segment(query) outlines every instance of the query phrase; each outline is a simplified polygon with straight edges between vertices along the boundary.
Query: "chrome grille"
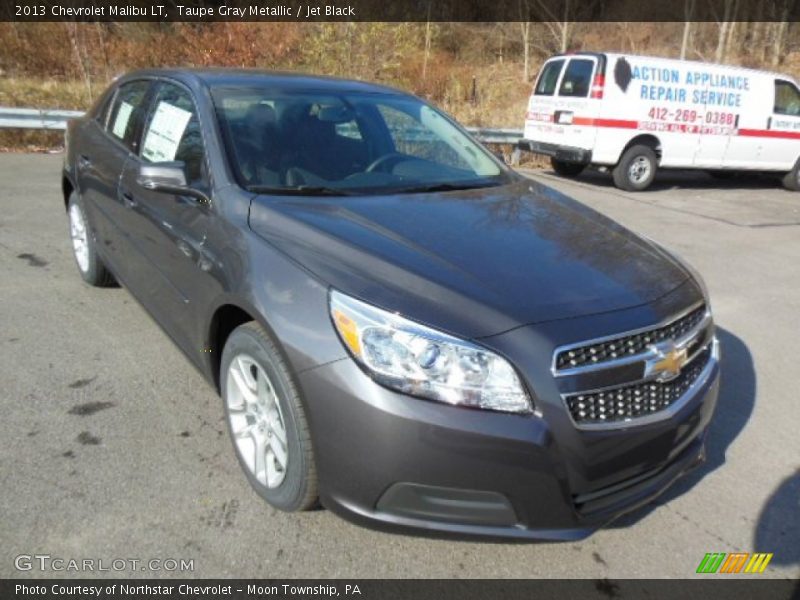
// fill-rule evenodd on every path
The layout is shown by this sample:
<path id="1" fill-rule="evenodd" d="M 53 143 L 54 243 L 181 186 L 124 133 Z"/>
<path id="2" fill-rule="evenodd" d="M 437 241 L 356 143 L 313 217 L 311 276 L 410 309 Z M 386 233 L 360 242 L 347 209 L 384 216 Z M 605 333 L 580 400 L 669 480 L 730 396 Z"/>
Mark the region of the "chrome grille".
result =
<path id="1" fill-rule="evenodd" d="M 680 398 L 696 381 L 711 358 L 712 345 L 708 344 L 683 370 L 677 378 L 666 382 L 649 381 L 626 386 L 589 393 L 581 393 L 565 396 L 566 404 L 575 423 L 579 425 L 611 423 L 630 420 L 664 410 Z"/>
<path id="2" fill-rule="evenodd" d="M 562 350 L 555 357 L 555 371 L 593 365 L 643 353 L 649 345 L 669 339 L 677 340 L 686 335 L 701 323 L 707 310 L 704 304 L 689 313 L 664 326 L 650 330 Z"/>

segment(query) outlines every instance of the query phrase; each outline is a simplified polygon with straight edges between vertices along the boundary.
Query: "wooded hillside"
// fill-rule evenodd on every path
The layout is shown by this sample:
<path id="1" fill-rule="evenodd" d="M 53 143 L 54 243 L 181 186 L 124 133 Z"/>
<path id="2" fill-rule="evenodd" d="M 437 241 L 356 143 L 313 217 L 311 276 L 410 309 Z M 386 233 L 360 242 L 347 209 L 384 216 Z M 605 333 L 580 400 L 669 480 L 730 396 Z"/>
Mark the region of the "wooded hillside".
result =
<path id="1" fill-rule="evenodd" d="M 800 24 L 783 22 L 739 22 L 727 19 L 738 16 L 732 11 L 717 22 L 701 23 L 576 22 L 555 20 L 548 22 L 455 23 L 0 23 L 0 105 L 85 109 L 113 77 L 130 69 L 157 66 L 242 66 L 337 75 L 390 84 L 430 99 L 468 125 L 521 127 L 531 80 L 546 57 L 562 50 L 598 50 L 666 56 L 773 69 L 800 76 Z M 53 138 L 38 132 L 0 132 L 0 146 L 51 143 Z M 520 0 L 520 5 L 535 11 L 537 0 Z M 788 0 L 778 0 L 769 10 L 779 10 Z M 684 0 L 688 12 L 697 0 Z M 779 18 L 771 13 L 762 18 Z"/>

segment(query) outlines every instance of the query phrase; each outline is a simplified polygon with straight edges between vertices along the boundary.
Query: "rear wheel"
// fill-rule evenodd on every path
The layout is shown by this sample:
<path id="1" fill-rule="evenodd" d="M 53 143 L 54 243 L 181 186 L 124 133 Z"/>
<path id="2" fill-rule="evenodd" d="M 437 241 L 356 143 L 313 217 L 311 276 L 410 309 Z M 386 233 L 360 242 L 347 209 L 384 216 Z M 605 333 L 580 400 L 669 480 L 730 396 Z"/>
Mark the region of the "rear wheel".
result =
<path id="1" fill-rule="evenodd" d="M 269 503 L 278 509 L 291 512 L 313 508 L 317 500 L 317 480 L 310 433 L 302 403 L 288 366 L 271 337 L 259 324 L 251 322 L 240 326 L 231 333 L 225 345 L 221 362 L 221 387 L 228 427 L 238 460 L 251 486 Z"/>
<path id="2" fill-rule="evenodd" d="M 800 191 L 800 159 L 798 159 L 793 169 L 784 176 L 782 180 L 783 185 L 788 189 L 792 191 Z"/>
<path id="3" fill-rule="evenodd" d="M 93 286 L 100 287 L 106 287 L 115 284 L 114 277 L 105 266 L 96 251 L 95 240 L 90 229 L 82 201 L 76 192 L 71 193 L 68 203 L 68 216 L 73 253 L 79 272 L 84 281 Z"/>
<path id="4" fill-rule="evenodd" d="M 651 147 L 643 145 L 635 145 L 624 152 L 619 162 L 612 172 L 614 183 L 618 188 L 628 191 L 640 191 L 645 189 L 653 182 L 657 169 L 657 157 L 655 152 Z"/>
<path id="5" fill-rule="evenodd" d="M 554 158 L 551 158 L 551 164 L 554 171 L 559 175 L 565 177 L 576 177 L 585 169 L 585 165 L 577 163 L 558 160 Z"/>

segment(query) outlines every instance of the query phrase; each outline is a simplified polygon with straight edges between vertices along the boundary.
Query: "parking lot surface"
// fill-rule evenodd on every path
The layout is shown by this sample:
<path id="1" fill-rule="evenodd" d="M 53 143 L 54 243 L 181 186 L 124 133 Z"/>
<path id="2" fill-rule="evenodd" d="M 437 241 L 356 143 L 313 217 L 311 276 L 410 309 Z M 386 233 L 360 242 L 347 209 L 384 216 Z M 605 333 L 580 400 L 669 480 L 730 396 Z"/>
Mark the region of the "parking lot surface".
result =
<path id="1" fill-rule="evenodd" d="M 683 255 L 704 275 L 709 287 L 722 346 L 722 386 L 718 411 L 710 432 L 708 463 L 684 478 L 656 502 L 581 542 L 558 544 L 506 544 L 443 541 L 378 533 L 352 525 L 324 510 L 290 515 L 273 510 L 252 492 L 238 466 L 225 430 L 220 399 L 124 288 L 92 289 L 81 282 L 72 259 L 59 180 L 61 155 L 0 154 L 0 411 L 0 541 L 0 577 L 41 576 L 348 577 L 544 577 L 610 579 L 637 577 L 691 577 L 706 552 L 774 552 L 764 577 L 800 577 L 800 396 L 796 377 L 800 369 L 800 196 L 765 178 L 718 182 L 702 174 L 663 174 L 649 192 L 625 193 L 613 187 L 608 175 L 590 174 L 569 182 L 546 171 L 526 172 L 535 179 L 551 185 Z M 43 554 L 66 559 L 192 559 L 193 572 L 126 570 L 82 573 L 16 571 L 13 561 L 20 554 Z"/>

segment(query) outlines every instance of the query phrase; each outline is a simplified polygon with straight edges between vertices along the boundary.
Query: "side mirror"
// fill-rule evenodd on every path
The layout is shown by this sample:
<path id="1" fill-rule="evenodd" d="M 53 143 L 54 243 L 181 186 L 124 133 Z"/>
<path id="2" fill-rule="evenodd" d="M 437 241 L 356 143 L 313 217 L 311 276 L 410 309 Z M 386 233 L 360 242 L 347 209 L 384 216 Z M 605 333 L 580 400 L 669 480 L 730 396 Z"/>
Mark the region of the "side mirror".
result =
<path id="1" fill-rule="evenodd" d="M 152 163 L 144 163 L 140 165 L 136 181 L 141 187 L 153 191 L 192 197 L 207 203 L 209 198 L 202 192 L 188 186 L 185 171 L 185 164 L 179 160 L 174 162 Z"/>

